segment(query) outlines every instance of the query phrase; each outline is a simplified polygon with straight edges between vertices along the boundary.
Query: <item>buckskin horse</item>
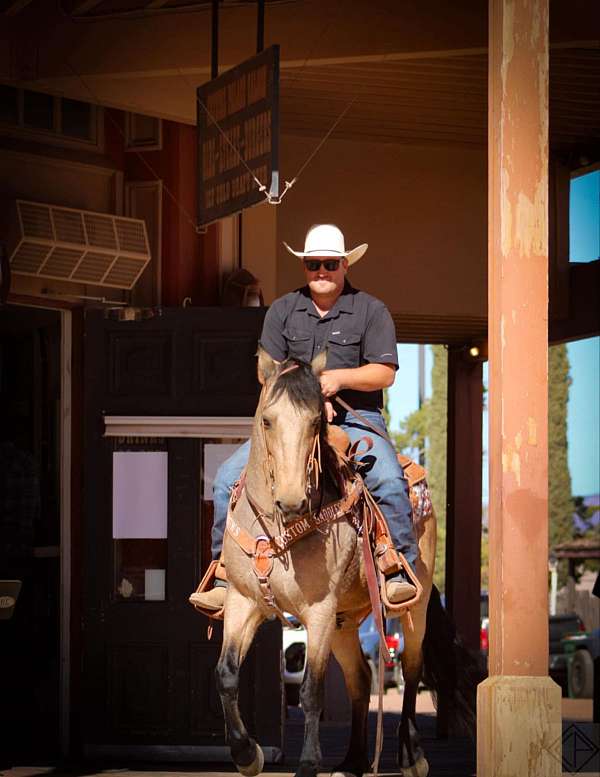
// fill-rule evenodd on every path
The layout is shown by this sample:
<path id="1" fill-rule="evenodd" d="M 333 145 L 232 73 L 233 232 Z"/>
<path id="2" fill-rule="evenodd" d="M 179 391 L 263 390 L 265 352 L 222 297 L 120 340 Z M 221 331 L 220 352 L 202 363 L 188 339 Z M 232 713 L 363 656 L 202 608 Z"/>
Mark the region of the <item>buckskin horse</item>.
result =
<path id="1" fill-rule="evenodd" d="M 260 774 L 265 761 L 260 745 L 250 738 L 240 715 L 238 705 L 239 669 L 263 620 L 292 613 L 307 629 L 307 668 L 299 697 L 305 714 L 305 738 L 296 777 L 315 777 L 320 767 L 319 720 L 322 708 L 324 675 L 331 650 L 341 666 L 352 706 L 350 745 L 342 764 L 331 773 L 336 777 L 361 777 L 368 769 L 367 727 L 371 674 L 359 642 L 358 625 L 371 609 L 360 527 L 356 521 L 357 505 L 363 497 L 361 477 L 340 482 L 340 458 L 329 443 L 318 376 L 326 364 L 322 354 L 310 365 L 291 359 L 279 364 L 259 349 L 258 371 L 262 389 L 253 424 L 250 455 L 243 483 L 234 492 L 229 510 L 223 552 L 229 587 L 225 605 L 223 643 L 216 671 L 217 685 L 224 711 L 228 744 L 236 767 L 244 776 Z M 463 693 L 453 663 L 457 642 L 444 616 L 436 588 L 432 588 L 436 540 L 436 522 L 432 511 L 416 525 L 419 549 L 416 574 L 423 592 L 408 617 L 403 618 L 405 644 L 401 659 L 405 684 L 401 723 L 398 732 L 398 760 L 402 775 L 424 777 L 430 771 L 417 734 L 415 712 L 417 688 L 425 666 L 431 670 L 427 684 L 435 691 L 443 692 L 451 715 L 461 719 L 467 727 L 473 724 L 472 699 Z"/>

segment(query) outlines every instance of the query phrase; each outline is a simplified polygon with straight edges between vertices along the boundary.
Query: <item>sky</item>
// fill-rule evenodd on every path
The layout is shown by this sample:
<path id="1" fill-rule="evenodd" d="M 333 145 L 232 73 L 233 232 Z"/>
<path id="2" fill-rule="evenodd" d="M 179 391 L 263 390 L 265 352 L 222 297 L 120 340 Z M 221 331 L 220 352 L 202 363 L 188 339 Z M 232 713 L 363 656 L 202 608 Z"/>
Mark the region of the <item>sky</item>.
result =
<path id="1" fill-rule="evenodd" d="M 600 493 L 600 337 L 569 343 L 567 347 L 572 381 L 569 394 L 568 417 L 569 468 L 571 474 L 573 494 L 583 496 Z M 576 262 L 586 262 L 600 259 L 600 170 L 572 179 L 570 205 L 570 260 Z"/>
<path id="2" fill-rule="evenodd" d="M 568 409 L 568 456 L 573 495 L 587 496 L 600 493 L 600 338 L 596 337 L 567 344 L 571 381 Z M 600 258 L 600 170 L 572 180 L 570 215 L 570 260 L 578 262 L 590 261 Z M 391 417 L 390 424 L 392 430 L 398 431 L 401 420 L 418 407 L 418 344 L 398 344 L 399 369 L 394 386 L 389 391 L 388 405 Z M 487 411 L 484 411 L 483 426 L 484 461 L 483 466 L 483 501 L 487 503 L 488 493 L 487 444 L 488 424 Z M 430 346 L 425 346 L 425 396 L 430 396 L 432 355 Z M 487 362 L 484 366 L 484 385 L 487 385 Z"/>

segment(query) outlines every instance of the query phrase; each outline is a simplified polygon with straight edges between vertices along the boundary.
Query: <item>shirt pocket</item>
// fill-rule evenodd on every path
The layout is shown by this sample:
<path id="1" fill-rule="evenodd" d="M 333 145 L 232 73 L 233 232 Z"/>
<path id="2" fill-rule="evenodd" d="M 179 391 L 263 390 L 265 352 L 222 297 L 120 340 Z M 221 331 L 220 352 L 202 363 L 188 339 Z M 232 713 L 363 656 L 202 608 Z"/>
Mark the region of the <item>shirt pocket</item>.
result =
<path id="1" fill-rule="evenodd" d="M 313 335 L 309 332 L 294 328 L 288 327 L 282 332 L 287 345 L 287 356 L 301 360 L 308 363 L 312 360 L 313 340 Z"/>
<path id="2" fill-rule="evenodd" d="M 327 367 L 331 369 L 360 367 L 361 334 L 353 332 L 336 332 L 329 335 L 328 342 L 328 358 Z"/>

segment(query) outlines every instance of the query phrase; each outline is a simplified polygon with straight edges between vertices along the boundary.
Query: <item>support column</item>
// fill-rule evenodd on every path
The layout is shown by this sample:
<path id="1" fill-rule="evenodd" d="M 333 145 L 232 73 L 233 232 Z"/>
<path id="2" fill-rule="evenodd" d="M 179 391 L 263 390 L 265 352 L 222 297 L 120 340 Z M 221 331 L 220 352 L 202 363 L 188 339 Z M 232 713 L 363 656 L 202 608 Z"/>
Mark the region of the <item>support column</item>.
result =
<path id="1" fill-rule="evenodd" d="M 480 631 L 480 598 L 482 499 L 481 477 L 482 465 L 482 363 L 466 357 L 465 348 L 450 348 L 448 357 L 447 505 L 446 562 L 446 604 L 463 641 L 474 652 L 479 651 Z"/>
<path id="2" fill-rule="evenodd" d="M 478 777 L 507 777 L 518 773 L 532 777 L 559 777 L 561 773 L 560 689 L 548 677 L 548 520 L 547 497 L 548 199 L 548 0 L 490 0 L 488 150 L 489 229 L 488 233 L 490 390 L 489 394 L 490 524 L 490 677 L 478 689 Z"/>

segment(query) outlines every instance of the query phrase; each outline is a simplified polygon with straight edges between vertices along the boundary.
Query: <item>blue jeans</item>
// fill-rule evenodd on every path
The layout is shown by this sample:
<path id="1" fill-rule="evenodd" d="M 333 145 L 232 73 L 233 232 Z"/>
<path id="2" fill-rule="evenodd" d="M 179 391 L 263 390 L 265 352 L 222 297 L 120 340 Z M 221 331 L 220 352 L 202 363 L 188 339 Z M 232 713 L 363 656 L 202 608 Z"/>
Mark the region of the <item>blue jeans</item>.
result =
<path id="1" fill-rule="evenodd" d="M 417 543 L 412 523 L 412 510 L 408 494 L 408 485 L 402 469 L 397 460 L 395 451 L 389 442 L 364 426 L 350 414 L 339 413 L 334 420 L 349 436 L 352 443 L 367 435 L 373 440 L 373 447 L 369 452 L 357 457 L 363 465 L 359 470 L 368 488 L 387 520 L 392 538 L 397 549 L 402 552 L 413 568 L 418 554 Z M 212 558 L 218 558 L 221 551 L 231 488 L 247 464 L 250 448 L 250 439 L 237 449 L 219 468 L 213 486 L 214 514 L 212 533 Z M 380 412 L 361 410 L 361 414 L 375 426 L 385 431 L 385 423 Z"/>

